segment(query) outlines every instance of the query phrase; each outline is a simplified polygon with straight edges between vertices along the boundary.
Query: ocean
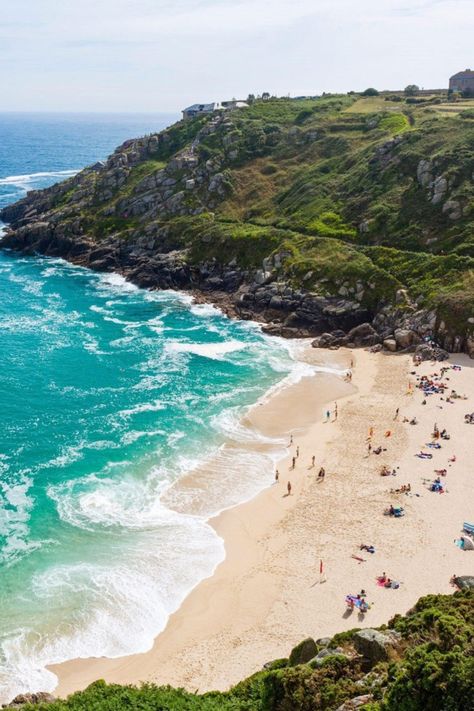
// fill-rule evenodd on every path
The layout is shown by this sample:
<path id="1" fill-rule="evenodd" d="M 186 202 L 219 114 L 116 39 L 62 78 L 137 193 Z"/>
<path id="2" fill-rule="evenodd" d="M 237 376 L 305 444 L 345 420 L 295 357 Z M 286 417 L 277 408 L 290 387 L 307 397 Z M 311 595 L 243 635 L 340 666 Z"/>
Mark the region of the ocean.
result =
<path id="1" fill-rule="evenodd" d="M 264 335 L 256 323 L 232 321 L 212 306 L 195 304 L 189 295 L 178 292 L 148 292 L 134 287 L 117 274 L 98 274 L 57 259 L 23 256 L 0 251 L 0 333 L 2 360 L 0 388 L 0 701 L 6 702 L 19 692 L 54 689 L 56 678 L 45 666 L 76 657 L 115 656 L 145 651 L 190 590 L 213 571 L 224 555 L 223 543 L 207 522 L 211 514 L 252 496 L 272 481 L 274 466 L 285 444 L 277 440 L 269 443 L 265 452 L 248 458 L 245 442 L 259 437 L 240 425 L 242 413 L 285 377 L 297 377 L 303 366 L 294 360 L 289 343 Z M 162 128 L 174 119 L 168 116 L 4 115 L 0 115 L 0 205 L 15 201 L 29 189 L 44 187 L 103 157 L 124 139 Z M 219 454 L 224 443 L 233 441 L 233 457 L 224 457 L 216 505 L 204 514 L 192 514 L 192 500 L 172 509 L 164 502 L 171 485 L 186 473 Z"/>

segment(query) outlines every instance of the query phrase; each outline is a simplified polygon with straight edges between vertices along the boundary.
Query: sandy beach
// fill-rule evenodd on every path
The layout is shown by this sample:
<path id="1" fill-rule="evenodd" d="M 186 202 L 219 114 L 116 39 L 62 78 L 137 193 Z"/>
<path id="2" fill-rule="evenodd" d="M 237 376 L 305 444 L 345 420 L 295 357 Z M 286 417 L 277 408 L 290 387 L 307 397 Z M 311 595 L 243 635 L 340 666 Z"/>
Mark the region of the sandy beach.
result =
<path id="1" fill-rule="evenodd" d="M 249 413 L 247 423 L 267 435 L 294 437 L 286 459 L 279 463 L 280 480 L 250 501 L 225 511 L 211 522 L 225 543 L 226 557 L 213 576 L 196 586 L 147 653 L 120 658 L 75 660 L 51 668 L 60 680 L 55 694 L 64 696 L 100 678 L 117 683 L 157 682 L 196 690 L 225 689 L 262 667 L 265 662 L 288 655 L 293 644 L 308 636 L 318 638 L 358 626 L 375 626 L 387 622 L 394 614 L 406 612 L 422 594 L 452 592 L 450 576 L 472 573 L 473 552 L 460 550 L 455 544 L 465 520 L 474 520 L 474 504 L 472 495 L 474 428 L 464 423 L 464 414 L 474 410 L 474 361 L 453 354 L 447 364 L 424 363 L 416 368 L 408 355 L 392 356 L 359 351 L 322 352 L 313 350 L 307 357 L 348 369 L 353 359 L 352 384 L 333 375 L 308 377 L 283 390 Z M 417 387 L 417 376 L 429 375 L 455 363 L 463 369 L 447 371 L 445 384 L 470 398 L 446 402 L 446 394 L 425 396 Z M 357 594 L 364 587 L 371 608 L 366 615 L 346 609 L 345 594 Z M 449 432 L 450 440 L 440 439 L 441 449 L 428 448 L 435 423 Z M 435 469 L 448 470 L 441 478 L 446 493 L 430 492 L 430 483 L 436 478 Z M 384 572 L 401 585 L 396 589 L 384 589 L 375 579 Z M 387 517 L 383 511 L 392 504 L 406 509 L 402 518 Z M 368 434 L 373 426 L 372 450 L 382 447 L 381 454 L 368 453 Z M 200 478 L 204 492 L 209 486 L 205 472 L 191 475 Z M 374 554 L 359 550 L 362 543 L 375 546 Z M 380 476 L 380 469 L 385 465 L 397 475 Z M 410 483 L 411 493 L 390 493 Z M 422 450 L 434 456 L 423 460 L 414 455 Z M 321 465 L 327 472 L 323 480 L 317 476 Z M 291 496 L 286 496 L 288 480 L 292 486 Z M 290 464 L 300 448 L 294 470 Z M 417 417 L 416 426 L 403 421 Z M 329 422 L 324 412 L 331 410 Z"/>

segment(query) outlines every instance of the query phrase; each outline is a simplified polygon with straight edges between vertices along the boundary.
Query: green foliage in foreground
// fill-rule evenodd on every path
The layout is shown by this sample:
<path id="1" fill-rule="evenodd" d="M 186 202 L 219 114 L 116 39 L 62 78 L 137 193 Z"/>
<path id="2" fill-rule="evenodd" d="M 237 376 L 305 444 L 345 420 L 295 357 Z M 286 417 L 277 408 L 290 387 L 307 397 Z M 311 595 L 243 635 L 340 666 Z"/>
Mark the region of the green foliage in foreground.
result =
<path id="1" fill-rule="evenodd" d="M 140 687 L 111 685 L 99 680 L 84 691 L 74 694 L 64 701 L 22 707 L 24 711 L 121 711 L 126 708 L 141 711 L 334 711 L 345 701 L 364 694 L 371 694 L 371 700 L 363 707 L 363 711 L 473 711 L 474 704 L 474 591 L 463 591 L 450 596 L 431 595 L 421 599 L 407 616 L 396 616 L 388 625 L 402 636 L 399 645 L 389 663 L 380 663 L 367 672 L 352 648 L 353 631 L 335 636 L 334 643 L 342 646 L 349 657 L 340 654 L 326 657 L 321 664 L 290 664 L 290 660 L 278 660 L 267 670 L 259 672 L 224 693 L 191 694 L 181 690 L 147 684 Z"/>

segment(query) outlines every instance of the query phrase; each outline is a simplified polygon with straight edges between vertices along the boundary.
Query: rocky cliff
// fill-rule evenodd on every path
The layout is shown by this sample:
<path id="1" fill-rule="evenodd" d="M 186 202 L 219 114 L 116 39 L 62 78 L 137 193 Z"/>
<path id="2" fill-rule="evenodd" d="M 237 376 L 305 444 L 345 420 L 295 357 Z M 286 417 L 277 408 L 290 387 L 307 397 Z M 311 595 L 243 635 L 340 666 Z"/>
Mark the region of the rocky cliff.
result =
<path id="1" fill-rule="evenodd" d="M 10 225 L 1 246 L 29 253 L 59 256 L 97 270 L 118 271 L 143 287 L 190 289 L 241 317 L 262 319 L 269 331 L 289 336 L 314 335 L 319 345 L 381 345 L 390 350 L 412 348 L 429 335 L 449 350 L 474 352 L 474 120 L 437 117 L 430 108 L 410 108 L 385 102 L 380 111 L 365 113 L 364 100 L 357 97 L 334 97 L 312 101 L 284 100 L 257 103 L 249 108 L 178 123 L 160 133 L 125 142 L 107 159 L 46 190 L 34 192 L 0 212 L 0 219 Z"/>

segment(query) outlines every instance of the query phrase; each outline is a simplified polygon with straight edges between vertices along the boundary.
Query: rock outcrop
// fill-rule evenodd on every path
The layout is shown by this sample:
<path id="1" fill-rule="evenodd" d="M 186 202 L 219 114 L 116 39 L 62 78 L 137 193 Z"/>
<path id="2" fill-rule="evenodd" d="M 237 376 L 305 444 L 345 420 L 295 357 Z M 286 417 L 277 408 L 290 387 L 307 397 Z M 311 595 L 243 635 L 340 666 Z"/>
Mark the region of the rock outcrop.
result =
<path id="1" fill-rule="evenodd" d="M 314 346 L 336 348 L 343 346 L 376 348 L 392 352 L 409 352 L 428 340 L 449 351 L 464 351 L 474 357 L 474 320 L 467 298 L 462 316 L 449 320 L 436 303 L 412 295 L 397 276 L 391 275 L 389 255 L 374 254 L 372 247 L 354 245 L 357 229 L 332 213 L 324 213 L 325 219 L 300 225 L 299 216 L 292 222 L 291 201 L 277 217 L 252 223 L 252 210 L 242 212 L 242 195 L 238 201 L 238 218 L 216 217 L 237 188 L 242 190 L 242 169 L 252 165 L 255 193 L 259 193 L 259 176 L 278 174 L 278 161 L 283 148 L 302 161 L 313 143 L 322 157 L 342 150 L 344 139 L 332 135 L 342 129 L 380 131 L 384 120 L 379 116 L 363 119 L 343 114 L 333 126 L 277 124 L 278 113 L 274 123 L 239 122 L 238 114 L 224 113 L 196 121 L 178 123 L 163 132 L 123 142 L 106 161 L 97 162 L 71 178 L 42 191 L 31 191 L 25 198 L 0 211 L 0 218 L 10 226 L 0 245 L 29 254 L 58 256 L 98 271 L 117 271 L 141 287 L 153 289 L 189 289 L 205 300 L 215 301 L 231 315 L 263 321 L 266 332 L 290 337 L 315 336 Z M 402 161 L 410 140 L 404 133 L 383 139 L 363 158 L 367 181 L 393 180 L 395 170 L 401 181 L 408 170 L 410 189 L 445 221 L 446 230 L 465 217 L 466 203 L 459 186 L 467 181 L 465 165 L 460 179 L 440 158 Z M 379 218 L 368 210 L 358 209 L 357 218 L 360 239 L 372 246 Z M 313 195 L 315 174 L 309 173 L 310 184 L 296 182 L 295 193 Z M 319 251 L 329 239 L 339 248 L 318 263 Z M 227 248 L 232 246 L 232 230 L 239 232 L 236 242 L 242 254 L 227 258 Z M 275 164 L 255 165 L 261 157 L 270 154 L 276 145 Z M 411 279 L 422 271 L 410 255 L 408 271 Z M 422 241 L 424 247 L 438 238 L 430 227 Z M 304 242 L 300 261 L 304 266 L 301 272 L 294 254 Z M 258 235 L 253 241 L 247 240 L 246 227 Z M 344 194 L 336 193 L 335 202 L 344 201 Z M 294 123 L 305 123 L 308 112 Z M 317 241 L 319 233 L 330 235 Z M 280 191 L 278 200 L 287 199 Z"/>
<path id="2" fill-rule="evenodd" d="M 392 631 L 387 632 L 387 633 L 368 628 L 356 632 L 353 637 L 354 645 L 357 651 L 367 662 L 370 668 L 379 662 L 386 661 L 390 658 L 390 651 L 397 647 L 400 637 Z"/>

